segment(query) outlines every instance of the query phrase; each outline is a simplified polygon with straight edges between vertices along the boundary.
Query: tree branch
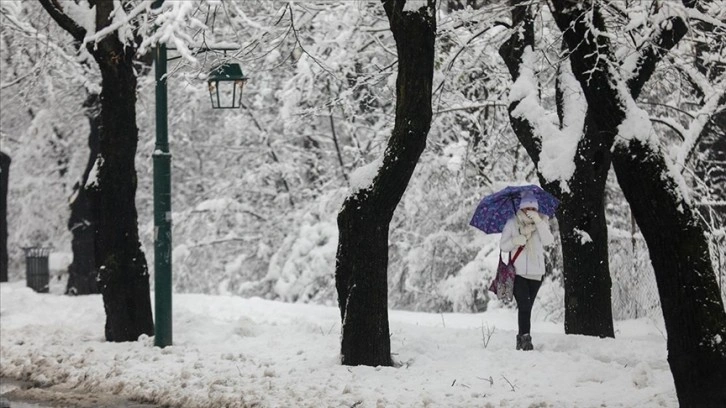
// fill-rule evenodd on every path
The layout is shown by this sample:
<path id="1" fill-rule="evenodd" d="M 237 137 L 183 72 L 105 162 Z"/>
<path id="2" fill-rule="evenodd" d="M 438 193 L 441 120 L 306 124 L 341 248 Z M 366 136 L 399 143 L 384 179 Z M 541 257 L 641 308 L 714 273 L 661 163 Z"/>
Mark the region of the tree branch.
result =
<path id="1" fill-rule="evenodd" d="M 683 127 L 679 125 L 675 122 L 659 117 L 652 117 L 649 119 L 653 122 L 662 124 L 670 128 L 674 131 L 680 136 L 681 140 L 684 140 L 686 131 Z"/>
<path id="2" fill-rule="evenodd" d="M 62 9 L 57 0 L 39 0 L 42 6 L 59 25 L 73 36 L 76 41 L 82 42 L 86 34 L 86 30 L 77 24 L 76 21 L 71 18 L 62 11 Z"/>
<path id="3" fill-rule="evenodd" d="M 526 48 L 534 49 L 534 31 L 533 18 L 531 14 L 531 9 L 526 0 L 516 0 L 509 2 L 512 6 L 512 28 L 510 38 L 501 45 L 498 52 L 508 68 L 511 77 L 514 83 L 519 79 L 523 56 Z M 511 125 L 519 141 L 525 148 L 535 164 L 538 165 L 541 151 L 541 135 L 536 134 L 534 124 L 521 115 L 512 115 L 522 100 L 518 100 L 510 103 L 508 110 Z"/>
<path id="4" fill-rule="evenodd" d="M 627 82 L 627 85 L 634 99 L 638 99 L 637 98 L 645 84 L 652 75 L 658 62 L 683 38 L 688 31 L 688 28 L 685 22 L 679 15 L 675 17 L 671 17 L 661 22 L 660 26 L 646 42 L 647 45 L 641 48 L 639 57 L 633 72 Z"/>
<path id="5" fill-rule="evenodd" d="M 551 11 L 555 21 L 561 32 L 570 53 L 570 60 L 573 73 L 581 85 L 589 106 L 598 106 L 598 110 L 607 114 L 597 115 L 599 119 L 609 122 L 613 120 L 622 121 L 623 112 L 619 103 L 620 97 L 613 80 L 619 76 L 611 63 L 614 59 L 612 48 L 605 22 L 597 2 L 593 0 L 580 2 L 571 0 L 553 0 Z M 610 123 L 603 123 L 603 128 L 607 128 Z"/>

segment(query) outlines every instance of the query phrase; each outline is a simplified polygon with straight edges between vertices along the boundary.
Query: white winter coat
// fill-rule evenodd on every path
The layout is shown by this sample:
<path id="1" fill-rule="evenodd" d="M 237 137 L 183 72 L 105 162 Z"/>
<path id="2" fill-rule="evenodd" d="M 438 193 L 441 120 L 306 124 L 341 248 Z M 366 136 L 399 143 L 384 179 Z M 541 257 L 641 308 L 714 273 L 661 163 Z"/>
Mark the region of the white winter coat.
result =
<path id="1" fill-rule="evenodd" d="M 544 246 L 548 246 L 554 242 L 554 238 L 549 227 L 549 217 L 539 213 L 542 220 L 535 224 L 536 229 L 532 233 L 524 248 L 516 259 L 514 263 L 516 274 L 528 279 L 537 280 L 541 280 L 545 273 L 544 250 Z M 512 238 L 520 234 L 519 229 L 520 224 L 516 216 L 509 219 L 505 225 L 502 233 L 500 245 L 501 250 L 505 252 L 510 252 L 512 257 L 514 256 L 518 247 L 512 242 Z M 507 262 L 508 257 L 503 257 L 503 261 Z"/>

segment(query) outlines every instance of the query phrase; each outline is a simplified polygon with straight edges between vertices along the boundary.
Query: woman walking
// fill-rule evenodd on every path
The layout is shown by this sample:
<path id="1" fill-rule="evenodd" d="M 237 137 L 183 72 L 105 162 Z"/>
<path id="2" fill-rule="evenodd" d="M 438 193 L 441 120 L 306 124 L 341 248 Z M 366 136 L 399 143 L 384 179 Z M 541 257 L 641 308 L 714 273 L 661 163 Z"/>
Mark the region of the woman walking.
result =
<path id="1" fill-rule="evenodd" d="M 503 228 L 500 245 L 502 251 L 511 252 L 520 251 L 514 262 L 516 273 L 514 284 L 514 295 L 518 309 L 518 333 L 516 339 L 516 350 L 533 350 L 531 334 L 531 313 L 533 304 L 545 273 L 544 248 L 555 241 L 549 227 L 549 217 L 538 212 L 539 208 L 538 202 L 535 196 L 528 192 L 523 192 L 519 206 L 514 216 L 509 219 Z"/>

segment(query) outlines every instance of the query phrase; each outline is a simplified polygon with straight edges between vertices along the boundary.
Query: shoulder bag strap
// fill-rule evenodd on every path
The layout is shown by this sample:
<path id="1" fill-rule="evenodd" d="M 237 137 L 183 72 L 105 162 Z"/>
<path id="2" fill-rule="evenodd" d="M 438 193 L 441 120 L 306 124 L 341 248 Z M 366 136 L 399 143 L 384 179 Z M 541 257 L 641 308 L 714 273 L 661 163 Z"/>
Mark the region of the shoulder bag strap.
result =
<path id="1" fill-rule="evenodd" d="M 514 263 L 515 262 L 517 258 L 523 250 L 524 248 L 524 246 L 520 246 L 512 258 L 511 253 L 510 254 L 510 263 Z"/>

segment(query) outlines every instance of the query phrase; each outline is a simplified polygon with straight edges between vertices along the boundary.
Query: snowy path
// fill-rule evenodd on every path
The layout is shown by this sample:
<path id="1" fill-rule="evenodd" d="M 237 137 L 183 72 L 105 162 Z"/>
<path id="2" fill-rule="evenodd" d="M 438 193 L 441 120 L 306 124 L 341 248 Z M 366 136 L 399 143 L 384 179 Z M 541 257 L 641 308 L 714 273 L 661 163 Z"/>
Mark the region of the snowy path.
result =
<path id="1" fill-rule="evenodd" d="M 665 340 L 652 323 L 644 320 L 617 323 L 618 339 L 604 339 L 563 335 L 562 326 L 544 322 L 533 323 L 535 352 L 514 351 L 515 311 L 499 309 L 480 314 L 432 314 L 392 311 L 390 318 L 394 359 L 402 364 L 400 368 L 345 367 L 338 364 L 339 333 L 338 308 L 284 303 L 235 297 L 181 294 L 174 297 L 174 346 L 161 350 L 153 347 L 150 337 L 131 343 L 114 344 L 103 342 L 104 313 L 100 296 L 71 297 L 36 294 L 19 283 L 0 284 L 0 376 L 68 390 L 110 393 L 133 401 L 189 407 L 352 407 L 677 407 L 672 378 L 666 360 Z M 495 329 L 488 346 L 484 347 L 482 328 Z"/>
<path id="2" fill-rule="evenodd" d="M 56 389 L 56 387 L 40 388 L 29 382 L 20 382 L 0 377 L 0 408 L 47 408 L 51 407 L 78 408 L 156 408 L 156 405 L 142 404 L 127 400 L 120 396 L 90 391 L 86 392 L 64 389 Z"/>

